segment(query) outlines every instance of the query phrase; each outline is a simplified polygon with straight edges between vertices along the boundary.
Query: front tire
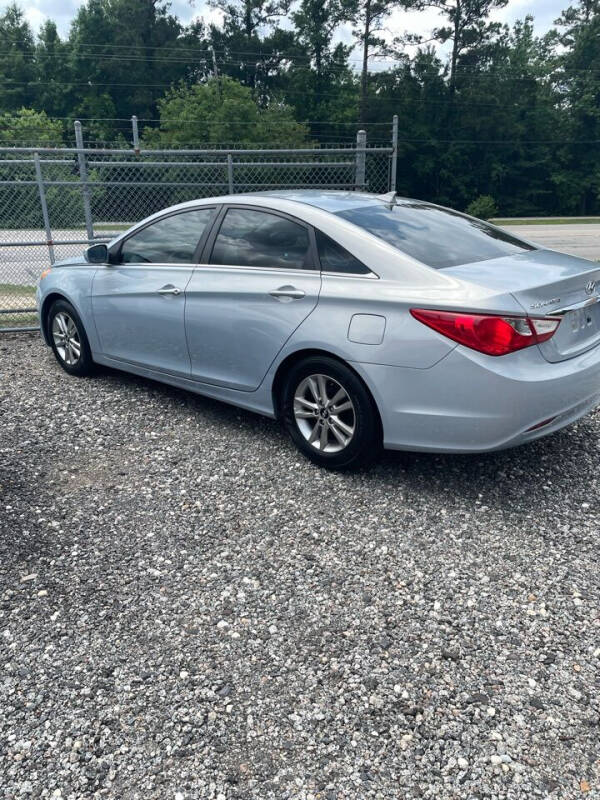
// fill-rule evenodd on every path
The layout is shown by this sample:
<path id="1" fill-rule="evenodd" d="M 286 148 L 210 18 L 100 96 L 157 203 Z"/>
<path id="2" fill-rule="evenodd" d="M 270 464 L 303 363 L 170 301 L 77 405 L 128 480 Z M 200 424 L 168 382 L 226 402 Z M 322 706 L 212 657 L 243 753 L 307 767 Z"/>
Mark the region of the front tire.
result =
<path id="1" fill-rule="evenodd" d="M 292 366 L 285 380 L 282 391 L 282 415 L 284 425 L 295 444 L 309 459 L 320 466 L 338 470 L 358 468 L 372 461 L 381 451 L 381 431 L 378 414 L 371 396 L 360 378 L 344 364 L 332 358 L 315 356 L 307 358 Z"/>
<path id="2" fill-rule="evenodd" d="M 77 376 L 86 376 L 92 373 L 94 367 L 87 337 L 81 319 L 71 304 L 64 300 L 57 300 L 51 306 L 47 320 L 47 330 L 52 349 L 59 364 L 67 373 Z"/>

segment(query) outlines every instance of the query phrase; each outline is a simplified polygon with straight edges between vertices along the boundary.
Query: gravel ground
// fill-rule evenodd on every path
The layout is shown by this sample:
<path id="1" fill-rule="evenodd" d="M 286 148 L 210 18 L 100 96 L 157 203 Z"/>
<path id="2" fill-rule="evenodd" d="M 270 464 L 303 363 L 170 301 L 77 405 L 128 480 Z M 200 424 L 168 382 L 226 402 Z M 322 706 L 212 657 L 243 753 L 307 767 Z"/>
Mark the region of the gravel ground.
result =
<path id="1" fill-rule="evenodd" d="M 66 376 L 35 334 L 0 338 L 0 797 L 204 800 L 478 798 L 600 798 L 600 587 L 598 515 L 600 413 L 557 435 L 517 450 L 480 458 L 389 454 L 370 471 L 352 475 L 328 474 L 303 461 L 272 421 L 148 381 L 105 370 L 87 381 Z"/>

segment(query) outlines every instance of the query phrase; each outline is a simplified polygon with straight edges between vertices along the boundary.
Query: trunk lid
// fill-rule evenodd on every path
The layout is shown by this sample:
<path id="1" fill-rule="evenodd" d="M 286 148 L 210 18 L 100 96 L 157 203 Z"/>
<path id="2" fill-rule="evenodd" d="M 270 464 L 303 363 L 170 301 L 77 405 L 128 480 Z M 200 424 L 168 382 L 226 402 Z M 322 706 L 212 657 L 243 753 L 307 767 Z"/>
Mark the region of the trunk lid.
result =
<path id="1" fill-rule="evenodd" d="M 557 362 L 574 357 L 600 343 L 600 264 L 549 250 L 536 250 L 521 254 L 448 268 L 444 272 L 487 288 L 510 293 L 521 306 L 528 316 L 540 317 L 557 315 L 560 311 L 562 320 L 554 336 L 538 347 L 548 362 Z"/>

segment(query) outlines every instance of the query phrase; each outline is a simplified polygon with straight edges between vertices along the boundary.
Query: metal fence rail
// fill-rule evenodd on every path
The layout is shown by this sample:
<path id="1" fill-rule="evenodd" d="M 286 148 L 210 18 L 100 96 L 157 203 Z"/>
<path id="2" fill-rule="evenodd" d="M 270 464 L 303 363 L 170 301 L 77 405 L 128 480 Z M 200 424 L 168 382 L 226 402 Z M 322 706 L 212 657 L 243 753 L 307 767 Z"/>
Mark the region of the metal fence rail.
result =
<path id="1" fill-rule="evenodd" d="M 202 197 L 283 188 L 312 188 L 387 191 L 394 186 L 396 145 L 394 137 L 390 147 L 368 146 L 365 132 L 359 130 L 355 144 L 349 146 L 257 149 L 210 149 L 148 150 L 139 147 L 136 122 L 133 117 L 133 145 L 132 149 L 84 148 L 81 123 L 75 122 L 76 148 L 28 147 L 0 147 L 0 332 L 38 328 L 35 306 L 35 285 L 43 269 L 58 260 L 79 254 L 87 244 L 109 240 L 132 224 L 170 205 Z"/>

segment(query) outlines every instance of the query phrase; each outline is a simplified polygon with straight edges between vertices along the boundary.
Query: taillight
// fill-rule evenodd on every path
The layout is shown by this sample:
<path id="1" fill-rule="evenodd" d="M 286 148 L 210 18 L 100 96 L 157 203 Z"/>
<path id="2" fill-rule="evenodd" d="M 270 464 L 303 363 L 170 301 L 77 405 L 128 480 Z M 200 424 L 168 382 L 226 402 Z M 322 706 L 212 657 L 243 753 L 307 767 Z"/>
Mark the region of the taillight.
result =
<path id="1" fill-rule="evenodd" d="M 459 343 L 483 353 L 494 356 L 504 355 L 526 347 L 546 341 L 554 335 L 560 323 L 560 318 L 537 318 L 493 315 L 422 309 L 411 309 L 411 315 L 424 324 Z"/>

